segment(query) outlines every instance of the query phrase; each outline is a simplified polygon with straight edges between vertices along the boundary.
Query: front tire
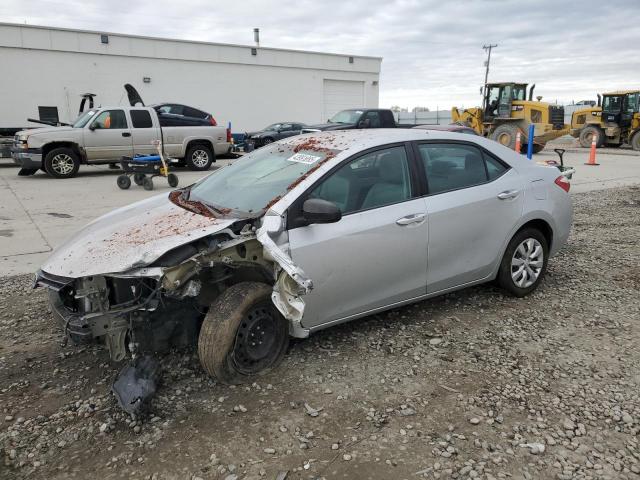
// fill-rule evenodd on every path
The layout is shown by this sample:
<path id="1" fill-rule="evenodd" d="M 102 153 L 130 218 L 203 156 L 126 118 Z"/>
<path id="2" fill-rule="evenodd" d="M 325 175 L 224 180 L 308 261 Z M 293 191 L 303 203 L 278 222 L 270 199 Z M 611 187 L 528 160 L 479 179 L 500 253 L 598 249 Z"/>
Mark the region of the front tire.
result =
<path id="1" fill-rule="evenodd" d="M 548 260 L 548 244 L 546 239 L 540 231 L 534 228 L 526 228 L 516 233 L 509 243 L 500 265 L 497 279 L 500 286 L 514 296 L 523 298 L 537 288 L 545 274 Z"/>
<path id="2" fill-rule="evenodd" d="M 517 133 L 519 129 L 517 126 L 509 124 L 504 124 L 497 127 L 491 135 L 491 139 L 515 151 Z M 526 140 L 522 134 L 521 139 L 522 143 L 525 144 Z"/>
<path id="3" fill-rule="evenodd" d="M 185 163 L 191 170 L 200 171 L 205 171 L 209 169 L 214 160 L 214 155 L 211 149 L 205 145 L 200 144 L 189 147 L 185 157 Z"/>
<path id="4" fill-rule="evenodd" d="M 585 127 L 580 131 L 579 140 L 581 147 L 586 148 L 590 148 L 592 143 L 593 135 L 597 134 L 598 138 L 597 139 L 596 148 L 602 147 L 605 141 L 604 134 L 601 129 L 595 126 L 590 125 Z"/>
<path id="5" fill-rule="evenodd" d="M 275 307 L 270 298 L 272 287 L 266 284 L 255 282 L 243 282 L 231 286 L 213 302 L 203 322 L 198 343 L 198 352 L 202 366 L 207 373 L 224 384 L 237 384 L 249 382 L 257 375 L 262 374 L 275 367 L 281 362 L 286 352 L 289 340 L 287 323 Z"/>
<path id="6" fill-rule="evenodd" d="M 66 147 L 62 147 L 51 150 L 45 157 L 44 166 L 47 173 L 55 178 L 69 178 L 73 177 L 77 174 L 80 164 L 80 160 L 77 154 L 71 149 Z"/>

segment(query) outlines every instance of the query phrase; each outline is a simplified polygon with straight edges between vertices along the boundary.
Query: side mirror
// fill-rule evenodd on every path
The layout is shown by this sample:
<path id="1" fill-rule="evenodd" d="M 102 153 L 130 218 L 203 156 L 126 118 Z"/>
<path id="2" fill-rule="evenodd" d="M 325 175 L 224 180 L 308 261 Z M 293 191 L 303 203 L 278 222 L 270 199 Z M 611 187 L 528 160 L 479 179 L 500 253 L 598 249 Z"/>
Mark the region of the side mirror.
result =
<path id="1" fill-rule="evenodd" d="M 306 200 L 303 204 L 302 212 L 305 220 L 312 224 L 336 223 L 342 218 L 342 213 L 338 206 L 334 203 L 326 200 L 314 198 Z"/>
<path id="2" fill-rule="evenodd" d="M 358 128 L 369 128 L 371 123 L 370 119 L 366 118 L 368 119 L 360 120 L 358 123 Z"/>
<path id="3" fill-rule="evenodd" d="M 95 131 L 97 127 L 96 127 L 95 123 L 91 123 L 93 124 L 90 124 L 88 128 L 90 129 L 88 130 Z"/>

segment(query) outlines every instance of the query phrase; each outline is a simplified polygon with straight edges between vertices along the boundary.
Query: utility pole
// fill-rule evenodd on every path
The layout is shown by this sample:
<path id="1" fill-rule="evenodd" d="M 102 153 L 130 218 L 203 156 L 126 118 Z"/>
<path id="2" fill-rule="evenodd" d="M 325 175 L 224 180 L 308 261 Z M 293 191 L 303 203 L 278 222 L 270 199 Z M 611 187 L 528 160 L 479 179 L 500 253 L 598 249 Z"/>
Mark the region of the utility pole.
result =
<path id="1" fill-rule="evenodd" d="M 485 79 L 482 91 L 483 91 L 483 110 L 486 109 L 486 86 L 488 79 L 489 68 L 490 64 L 491 52 L 492 49 L 497 47 L 497 44 L 490 44 L 488 45 L 482 45 L 484 50 L 488 51 L 488 56 L 485 62 L 486 71 L 485 72 Z"/>

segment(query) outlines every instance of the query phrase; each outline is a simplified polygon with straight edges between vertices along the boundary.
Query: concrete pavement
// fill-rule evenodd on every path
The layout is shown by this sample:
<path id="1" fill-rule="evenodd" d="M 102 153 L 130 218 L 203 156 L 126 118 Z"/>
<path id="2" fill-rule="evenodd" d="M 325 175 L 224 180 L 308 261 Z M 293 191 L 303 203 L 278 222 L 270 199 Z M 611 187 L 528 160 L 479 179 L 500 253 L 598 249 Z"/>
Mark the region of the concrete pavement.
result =
<path id="1" fill-rule="evenodd" d="M 53 249 L 76 231 L 97 217 L 111 210 L 171 189 L 162 178 L 155 178 L 155 190 L 147 191 L 135 185 L 125 192 L 116 186 L 117 171 L 109 170 L 106 166 L 82 167 L 77 178 L 65 180 L 52 179 L 42 172 L 30 177 L 18 177 L 16 167 L 8 160 L 2 160 L 0 166 L 0 276 L 34 272 L 50 254 Z M 534 160 L 558 158 L 552 150 L 554 146 L 566 148 L 565 164 L 575 167 L 577 171 L 572 182 L 572 193 L 577 193 L 640 183 L 640 153 L 627 149 L 599 149 L 597 157 L 600 166 L 590 167 L 584 165 L 588 158 L 588 150 L 576 148 L 569 144 L 548 144 L 544 151 L 534 156 Z M 203 173 L 177 169 L 180 185 L 185 186 L 202 177 Z M 230 160 L 219 160 L 213 169 L 227 164 Z"/>

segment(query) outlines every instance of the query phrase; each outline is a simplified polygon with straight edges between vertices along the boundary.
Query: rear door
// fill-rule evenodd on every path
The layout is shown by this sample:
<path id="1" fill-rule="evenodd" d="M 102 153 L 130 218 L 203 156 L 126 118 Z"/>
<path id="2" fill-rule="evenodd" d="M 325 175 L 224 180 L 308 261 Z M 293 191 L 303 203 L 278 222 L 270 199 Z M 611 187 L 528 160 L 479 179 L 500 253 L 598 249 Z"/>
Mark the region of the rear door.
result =
<path id="1" fill-rule="evenodd" d="M 133 150 L 132 136 L 127 118 L 123 109 L 114 109 L 101 111 L 88 125 L 84 130 L 83 134 L 86 154 L 89 161 L 106 160 L 118 160 L 123 156 L 132 156 Z"/>
<path id="2" fill-rule="evenodd" d="M 289 244 L 292 258 L 314 281 L 314 288 L 305 298 L 304 326 L 309 328 L 322 324 L 343 320 L 354 315 L 421 296 L 426 293 L 427 225 L 424 199 L 415 197 L 416 182 L 408 153 L 403 144 L 374 150 L 350 160 L 321 180 L 292 206 L 288 214 L 291 219 L 299 218 L 301 203 L 308 198 L 321 198 L 337 204 L 343 213 L 342 219 L 336 223 L 298 226 L 289 229 Z M 361 169 L 366 169 L 368 174 L 359 174 Z"/>
<path id="3" fill-rule="evenodd" d="M 521 217 L 524 200 L 524 185 L 518 173 L 506 164 L 472 144 L 460 143 L 418 143 L 417 147 L 426 176 L 428 191 L 426 203 L 429 226 L 429 239 L 427 285 L 428 292 L 432 293 L 484 279 L 490 275 L 501 258 L 503 248 L 508 236 Z"/>
<path id="4" fill-rule="evenodd" d="M 130 109 L 130 117 L 132 126 L 131 133 L 132 131 L 133 150 L 134 154 L 140 154 L 145 155 L 152 154 L 156 154 L 157 150 L 155 146 L 152 142 L 158 139 L 158 129 L 154 127 L 150 111 L 146 109 Z"/>

